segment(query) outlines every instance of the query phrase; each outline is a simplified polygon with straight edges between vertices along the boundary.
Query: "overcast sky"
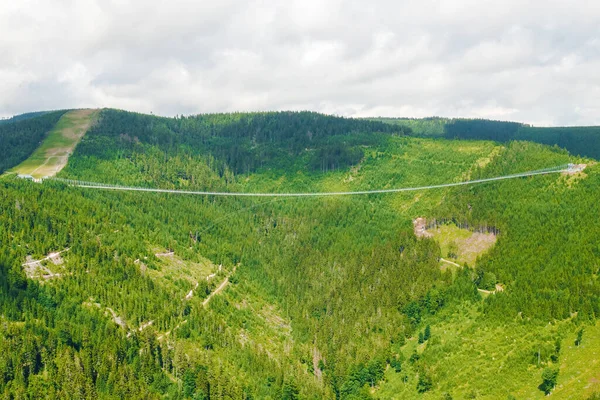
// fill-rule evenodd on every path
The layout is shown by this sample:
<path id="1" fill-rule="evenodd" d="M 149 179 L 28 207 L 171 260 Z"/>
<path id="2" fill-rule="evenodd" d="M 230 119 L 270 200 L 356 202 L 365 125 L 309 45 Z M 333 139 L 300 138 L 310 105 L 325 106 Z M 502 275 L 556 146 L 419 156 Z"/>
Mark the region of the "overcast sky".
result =
<path id="1" fill-rule="evenodd" d="M 90 107 L 110 107 L 166 115 L 237 111 L 276 110 L 311 110 L 348 116 L 382 116 L 405 117 L 446 116 L 478 117 L 520 121 L 540 125 L 600 125 L 600 1 L 507 0 L 381 1 L 305 0 L 258 1 L 206 0 L 133 1 L 119 0 L 0 0 L 0 117 L 36 110 Z"/>

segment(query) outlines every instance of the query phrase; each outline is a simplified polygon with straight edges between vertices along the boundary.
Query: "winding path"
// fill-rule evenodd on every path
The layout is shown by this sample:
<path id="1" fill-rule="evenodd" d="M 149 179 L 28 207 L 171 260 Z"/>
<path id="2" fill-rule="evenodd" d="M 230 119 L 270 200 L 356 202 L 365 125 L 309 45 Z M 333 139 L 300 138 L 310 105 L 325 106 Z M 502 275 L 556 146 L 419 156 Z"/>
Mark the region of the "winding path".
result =
<path id="1" fill-rule="evenodd" d="M 205 306 L 209 303 L 213 296 L 219 293 L 223 290 L 224 290 L 227 285 L 229 282 L 229 277 L 235 273 L 237 266 L 234 266 L 233 270 L 215 290 L 209 294 L 207 298 L 202 302 L 203 306 Z"/>

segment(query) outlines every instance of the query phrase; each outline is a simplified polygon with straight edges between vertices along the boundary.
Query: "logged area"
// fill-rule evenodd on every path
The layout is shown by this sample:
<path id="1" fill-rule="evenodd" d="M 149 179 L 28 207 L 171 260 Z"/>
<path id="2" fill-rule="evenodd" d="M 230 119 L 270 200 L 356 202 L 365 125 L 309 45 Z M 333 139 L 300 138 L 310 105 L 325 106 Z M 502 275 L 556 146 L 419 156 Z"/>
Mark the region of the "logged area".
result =
<path id="1" fill-rule="evenodd" d="M 66 112 L 58 121 L 56 125 L 48 134 L 41 144 L 30 157 L 14 168 L 13 172 L 24 175 L 30 175 L 36 178 L 40 178 L 48 176 L 54 176 L 65 167 L 72 152 L 81 139 L 97 119 L 99 111 L 90 109 L 85 109 L 81 110 L 75 110 Z"/>
<path id="2" fill-rule="evenodd" d="M 266 399 L 486 399 L 525 398 L 530 399 L 588 397 L 598 391 L 600 288 L 599 206 L 600 166 L 592 160 L 573 156 L 561 149 L 531 142 L 496 143 L 491 141 L 412 137 L 410 127 L 303 112 L 244 113 L 165 118 L 113 110 L 65 115 L 62 127 L 89 128 L 73 151 L 52 138 L 34 167 L 51 172 L 50 151 L 73 152 L 56 179 L 38 184 L 9 175 L 0 178 L 0 324 L 0 394 L 8 397 L 27 392 L 30 397 L 66 398 L 76 392 L 81 398 Z M 433 185 L 505 176 L 573 163 L 573 173 L 525 176 L 465 186 L 441 186 L 425 191 L 339 196 L 285 198 L 225 197 L 84 188 L 65 185 L 66 179 L 175 190 L 253 193 L 350 192 Z"/>
<path id="3" fill-rule="evenodd" d="M 444 260 L 442 257 L 442 262 L 455 265 L 465 263 L 471 266 L 474 266 L 478 257 L 482 255 L 487 251 L 496 243 L 498 232 L 494 226 L 486 227 L 460 227 L 451 222 L 437 221 L 430 221 L 429 226 L 425 218 L 418 218 L 413 222 L 415 229 L 415 235 L 418 237 L 427 237 L 432 238 L 440 244 L 441 256 L 450 260 Z"/>

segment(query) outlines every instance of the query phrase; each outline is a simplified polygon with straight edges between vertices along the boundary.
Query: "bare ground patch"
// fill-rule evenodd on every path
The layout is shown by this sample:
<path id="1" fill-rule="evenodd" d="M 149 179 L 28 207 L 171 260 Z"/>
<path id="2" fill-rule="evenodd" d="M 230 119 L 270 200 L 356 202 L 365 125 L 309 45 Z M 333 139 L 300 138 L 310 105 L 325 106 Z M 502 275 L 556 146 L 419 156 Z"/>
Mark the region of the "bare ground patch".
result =
<path id="1" fill-rule="evenodd" d="M 442 257 L 448 259 L 450 263 L 462 265 L 464 262 L 473 267 L 477 258 L 493 247 L 497 240 L 497 236 L 493 233 L 474 232 L 467 229 L 460 228 L 453 224 L 447 224 L 427 229 L 427 220 L 421 217 L 413 220 L 414 233 L 418 237 L 429 237 L 435 239 L 439 244 L 441 249 Z"/>
<path id="2" fill-rule="evenodd" d="M 592 166 L 598 163 L 595 162 L 591 162 L 587 164 L 576 164 L 571 168 L 567 171 L 563 172 L 561 175 L 560 182 L 567 186 L 568 188 L 572 187 L 580 181 L 584 179 L 588 176 L 585 170 L 588 166 Z"/>
<path id="3" fill-rule="evenodd" d="M 426 219 L 421 217 L 420 217 L 413 220 L 413 224 L 414 232 L 417 237 L 430 237 L 433 235 L 429 232 L 427 232 L 426 227 Z"/>
<path id="4" fill-rule="evenodd" d="M 25 273 L 27 278 L 37 280 L 47 280 L 60 277 L 65 274 L 63 265 L 64 261 L 60 255 L 70 250 L 68 248 L 62 251 L 49 253 L 46 257 L 36 260 L 31 256 L 26 256 L 26 262 L 22 264 Z"/>
<path id="5" fill-rule="evenodd" d="M 474 232 L 470 237 L 463 239 L 457 239 L 456 241 L 458 249 L 458 256 L 466 262 L 470 265 L 474 265 L 477 257 L 484 253 L 496 243 L 497 238 L 495 234 L 491 233 L 486 233 Z"/>

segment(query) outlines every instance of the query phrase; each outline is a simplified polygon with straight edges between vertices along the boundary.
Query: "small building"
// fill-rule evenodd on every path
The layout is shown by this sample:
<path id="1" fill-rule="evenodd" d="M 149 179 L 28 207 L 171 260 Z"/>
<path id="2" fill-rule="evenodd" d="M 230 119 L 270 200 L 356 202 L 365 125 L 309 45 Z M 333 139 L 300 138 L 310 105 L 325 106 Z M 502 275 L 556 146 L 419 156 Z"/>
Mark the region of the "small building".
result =
<path id="1" fill-rule="evenodd" d="M 21 179 L 34 180 L 33 176 L 26 174 L 18 174 L 17 177 Z"/>

